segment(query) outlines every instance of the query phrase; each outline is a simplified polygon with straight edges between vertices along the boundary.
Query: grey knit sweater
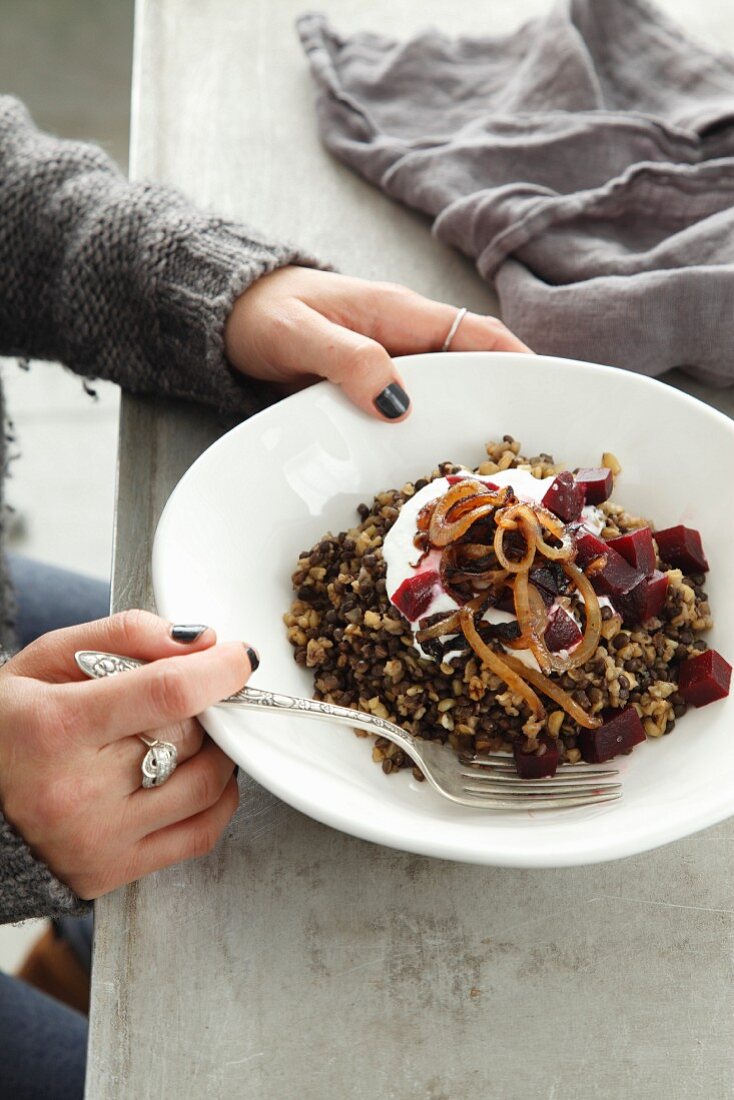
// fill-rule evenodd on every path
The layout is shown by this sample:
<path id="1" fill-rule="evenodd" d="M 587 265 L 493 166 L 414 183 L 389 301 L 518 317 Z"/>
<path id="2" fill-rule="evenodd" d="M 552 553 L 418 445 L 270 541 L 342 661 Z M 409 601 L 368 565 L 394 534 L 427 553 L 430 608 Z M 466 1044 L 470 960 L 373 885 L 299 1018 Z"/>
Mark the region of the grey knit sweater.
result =
<path id="1" fill-rule="evenodd" d="M 313 260 L 289 246 L 274 244 L 248 228 L 201 213 L 174 191 L 157 185 L 129 183 L 101 149 L 41 134 L 17 99 L 0 96 L 0 355 L 58 360 L 82 375 L 110 379 L 132 392 L 177 396 L 213 406 L 230 419 L 243 417 L 272 400 L 267 387 L 242 378 L 227 365 L 223 349 L 223 327 L 235 298 L 262 274 L 289 263 L 312 264 Z M 36 916 L 83 912 L 86 906 L 39 861 L 0 813 L 0 923 Z M 0 433 L 0 645 L 10 650 L 13 644 L 12 599 L 2 549 L 2 475 L 5 469 L 4 433 Z M 0 386 L 0 420 L 5 423 Z"/>

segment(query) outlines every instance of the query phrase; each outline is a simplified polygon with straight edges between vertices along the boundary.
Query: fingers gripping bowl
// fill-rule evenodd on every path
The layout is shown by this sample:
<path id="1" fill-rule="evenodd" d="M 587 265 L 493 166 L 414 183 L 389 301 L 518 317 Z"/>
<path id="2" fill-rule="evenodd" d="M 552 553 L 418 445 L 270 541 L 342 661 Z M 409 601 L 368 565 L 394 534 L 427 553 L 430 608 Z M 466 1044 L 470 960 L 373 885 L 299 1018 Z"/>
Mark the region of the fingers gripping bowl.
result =
<path id="1" fill-rule="evenodd" d="M 299 694 L 312 693 L 312 673 L 295 665 L 280 616 L 291 600 L 290 579 L 296 559 L 329 531 L 342 532 L 358 504 L 373 498 L 375 489 L 421 478 L 445 455 L 471 470 L 486 439 L 511 430 L 532 456 L 542 449 L 581 466 L 597 466 L 602 445 L 625 459 L 615 493 L 631 516 L 651 516 L 659 527 L 685 526 L 701 530 L 711 566 L 705 587 L 717 621 L 707 639 L 713 649 L 732 655 L 733 592 L 728 558 L 734 532 L 730 510 L 722 505 L 721 471 L 732 465 L 734 432 L 728 419 L 685 395 L 648 379 L 588 364 L 524 355 L 451 353 L 407 358 L 400 363 L 413 399 L 414 415 L 398 428 L 369 421 L 326 384 L 301 393 L 236 428 L 206 452 L 184 477 L 165 509 L 156 538 L 152 567 L 158 609 L 171 618 L 211 622 L 223 637 L 246 637 L 258 645 L 263 659 L 254 683 Z M 549 820 L 540 815 L 453 811 L 406 770 L 388 780 L 368 761 L 362 740 L 283 717 L 264 723 L 248 716 L 208 712 L 203 719 L 212 736 L 258 781 L 310 816 L 356 835 L 401 848 L 454 859 L 517 866 L 556 866 L 598 861 L 642 851 L 728 817 L 734 810 L 734 796 L 726 772 L 734 768 L 730 699 L 686 714 L 673 735 L 639 745 L 632 756 L 618 758 L 626 795 L 612 806 L 563 811 Z"/>

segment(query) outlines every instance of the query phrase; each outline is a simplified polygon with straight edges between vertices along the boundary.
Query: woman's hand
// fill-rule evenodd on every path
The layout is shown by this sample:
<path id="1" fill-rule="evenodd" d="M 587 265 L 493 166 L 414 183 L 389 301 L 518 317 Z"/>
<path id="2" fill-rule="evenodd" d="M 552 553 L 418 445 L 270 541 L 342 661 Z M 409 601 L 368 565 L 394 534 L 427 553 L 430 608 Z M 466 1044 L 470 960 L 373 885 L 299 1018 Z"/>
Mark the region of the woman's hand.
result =
<path id="1" fill-rule="evenodd" d="M 369 281 L 291 265 L 260 278 L 236 301 L 225 328 L 225 347 L 230 362 L 247 376 L 300 388 L 324 377 L 339 385 L 354 403 L 368 413 L 391 420 L 402 420 L 409 412 L 409 398 L 390 356 L 441 350 L 457 312 L 456 307 L 432 301 L 402 286 Z M 463 319 L 450 346 L 453 351 L 482 350 L 525 352 L 530 350 L 496 318 L 469 313 Z"/>
<path id="2" fill-rule="evenodd" d="M 83 898 L 90 900 L 161 867 L 209 852 L 238 807 L 238 790 L 231 760 L 208 738 L 192 715 L 242 687 L 252 671 L 245 646 L 238 642 L 215 645 L 215 633 L 209 628 L 187 645 L 173 640 L 170 624 L 147 612 L 129 611 L 100 621 L 49 633 L 27 647 L 0 670 L 0 805 L 7 819 L 58 877 Z M 86 680 L 75 666 L 74 653 L 82 648 L 114 652 L 155 662 L 139 669 L 95 681 Z M 160 788 L 141 788 L 141 763 L 146 751 L 137 734 L 174 743 L 178 751 L 178 769 Z"/>

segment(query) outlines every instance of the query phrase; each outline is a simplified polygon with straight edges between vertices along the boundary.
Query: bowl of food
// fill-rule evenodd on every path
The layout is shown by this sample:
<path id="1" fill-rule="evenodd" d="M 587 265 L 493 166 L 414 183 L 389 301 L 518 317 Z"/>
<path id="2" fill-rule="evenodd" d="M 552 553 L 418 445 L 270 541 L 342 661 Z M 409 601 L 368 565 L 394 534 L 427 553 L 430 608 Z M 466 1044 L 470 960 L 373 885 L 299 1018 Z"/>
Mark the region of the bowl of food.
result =
<path id="1" fill-rule="evenodd" d="M 256 780 L 305 814 L 364 839 L 437 857 L 508 866 L 560 866 L 596 862 L 641 852 L 721 821 L 734 812 L 734 733 L 728 685 L 734 646 L 734 584 L 728 563 L 734 523 L 725 503 L 726 471 L 734 458 L 734 426 L 724 415 L 662 383 L 611 368 L 548 357 L 497 353 L 449 353 L 407 357 L 399 362 L 414 403 L 411 418 L 396 427 L 367 418 L 325 383 L 299 393 L 235 428 L 205 452 L 179 483 L 161 516 L 153 551 L 153 581 L 159 611 L 174 620 L 211 622 L 222 638 L 244 638 L 261 652 L 253 685 L 366 710 L 463 754 L 506 753 L 522 777 L 545 776 L 611 760 L 623 783 L 623 797 L 614 803 L 566 809 L 494 811 L 450 804 L 429 788 L 410 760 L 389 744 L 288 715 L 260 716 L 212 707 L 201 718 L 211 735 Z"/>

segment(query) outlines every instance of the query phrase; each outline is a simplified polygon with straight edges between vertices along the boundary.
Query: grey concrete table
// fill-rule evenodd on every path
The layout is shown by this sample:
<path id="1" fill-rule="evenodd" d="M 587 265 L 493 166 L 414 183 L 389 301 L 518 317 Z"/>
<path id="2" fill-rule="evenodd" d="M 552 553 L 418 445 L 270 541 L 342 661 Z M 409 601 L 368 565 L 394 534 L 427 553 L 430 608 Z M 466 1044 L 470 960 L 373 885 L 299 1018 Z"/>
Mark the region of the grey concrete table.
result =
<path id="1" fill-rule="evenodd" d="M 339 834 L 296 813 L 242 775 L 242 807 L 213 856 L 160 873 L 102 900 L 97 907 L 88 1091 L 92 1099 L 246 1097 L 252 1100 L 451 1100 L 462 1098 L 577 1100 L 604 1097 L 722 1100 L 732 1096 L 732 915 L 734 911 L 734 820 L 645 856 L 596 867 L 542 872 L 470 867 L 403 854 Z M 291 26 L 305 0 L 139 0 L 134 74 L 132 172 L 176 184 L 199 202 L 299 241 L 353 274 L 402 280 L 427 294 L 485 311 L 495 303 L 468 263 L 433 240 L 423 220 L 391 203 L 328 157 L 317 142 L 309 78 Z M 202 412 L 126 398 L 122 415 L 114 590 L 115 606 L 152 605 L 148 556 L 157 516 L 178 478 L 218 431 Z M 320 0 L 339 26 L 386 28 L 400 36 L 429 21 L 458 32 L 507 29 L 548 2 L 444 0 Z M 721 5 L 666 4 L 691 29 L 734 46 L 734 17 Z M 729 397 L 700 394 L 723 408 Z"/>

